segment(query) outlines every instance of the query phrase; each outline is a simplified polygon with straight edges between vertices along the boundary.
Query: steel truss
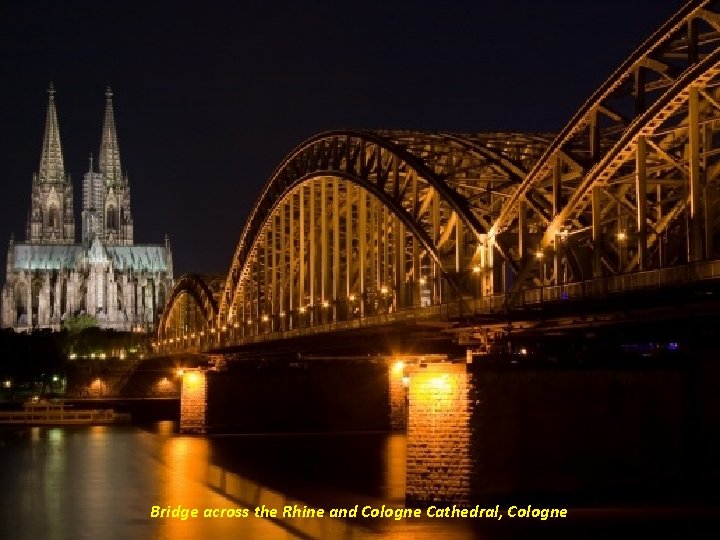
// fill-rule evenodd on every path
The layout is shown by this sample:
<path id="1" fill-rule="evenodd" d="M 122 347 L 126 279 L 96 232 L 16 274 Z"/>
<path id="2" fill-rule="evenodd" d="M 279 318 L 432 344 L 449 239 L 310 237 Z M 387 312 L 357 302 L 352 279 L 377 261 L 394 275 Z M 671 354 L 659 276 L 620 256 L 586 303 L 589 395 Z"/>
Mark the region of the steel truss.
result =
<path id="1" fill-rule="evenodd" d="M 243 335 L 297 328 L 475 297 L 504 294 L 510 308 L 527 288 L 558 285 L 720 258 L 720 242 L 718 238 L 720 151 L 720 0 L 697 0 L 686 3 L 603 83 L 557 136 L 504 133 L 462 135 L 407 132 L 338 131 L 320 134 L 298 146 L 283 160 L 267 182 L 244 227 L 216 311 L 207 308 L 207 300 L 193 294 L 210 329 L 235 328 Z"/>

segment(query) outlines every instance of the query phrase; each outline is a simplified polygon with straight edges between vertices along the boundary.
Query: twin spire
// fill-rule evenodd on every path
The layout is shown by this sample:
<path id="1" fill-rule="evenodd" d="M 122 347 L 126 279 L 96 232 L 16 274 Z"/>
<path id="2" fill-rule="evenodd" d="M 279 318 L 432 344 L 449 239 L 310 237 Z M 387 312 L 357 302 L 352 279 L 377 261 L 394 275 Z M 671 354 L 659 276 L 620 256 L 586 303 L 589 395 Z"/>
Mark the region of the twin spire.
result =
<path id="1" fill-rule="evenodd" d="M 106 99 L 106 105 L 101 144 L 99 156 L 99 172 L 106 178 L 109 183 L 113 184 L 122 180 L 122 174 L 120 162 L 120 156 L 115 124 L 113 106 L 112 101 L 113 93 L 109 85 L 105 93 Z"/>
<path id="2" fill-rule="evenodd" d="M 53 183 L 64 183 L 66 179 L 63 157 L 61 147 L 59 130 L 54 96 L 55 92 L 52 81 L 48 89 L 49 101 L 47 110 L 45 131 L 42 148 L 40 166 L 38 174 L 38 179 L 40 183 L 50 182 Z"/>
<path id="3" fill-rule="evenodd" d="M 38 179 L 40 183 L 62 183 L 66 182 L 66 177 L 55 103 L 55 90 L 52 81 L 48 89 L 49 98 Z M 117 138 L 112 99 L 113 93 L 109 85 L 105 93 L 106 103 L 98 165 L 99 171 L 106 179 L 108 183 L 113 184 L 124 180 L 122 174 L 119 149 Z"/>

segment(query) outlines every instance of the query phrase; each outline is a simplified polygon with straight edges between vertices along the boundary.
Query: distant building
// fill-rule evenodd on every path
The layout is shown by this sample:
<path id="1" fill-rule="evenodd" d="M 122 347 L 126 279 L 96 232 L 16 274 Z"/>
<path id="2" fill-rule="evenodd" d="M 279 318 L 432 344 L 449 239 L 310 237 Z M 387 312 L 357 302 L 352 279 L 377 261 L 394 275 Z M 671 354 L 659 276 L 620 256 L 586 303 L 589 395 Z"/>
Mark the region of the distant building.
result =
<path id="1" fill-rule="evenodd" d="M 112 92 L 108 87 L 97 172 L 91 157 L 88 172 L 83 176 L 81 244 L 76 243 L 72 184 L 64 166 L 55 102 L 55 92 L 51 84 L 39 170 L 33 177 L 25 243 L 18 243 L 11 238 L 7 255 L 6 281 L 2 290 L 2 327 L 23 331 L 39 328 L 60 329 L 64 320 L 82 314 L 94 316 L 101 327 L 119 330 L 153 329 L 173 283 L 172 258 L 167 237 L 164 245 L 134 245 L 130 190 L 127 177 L 122 171 L 113 110 Z"/>

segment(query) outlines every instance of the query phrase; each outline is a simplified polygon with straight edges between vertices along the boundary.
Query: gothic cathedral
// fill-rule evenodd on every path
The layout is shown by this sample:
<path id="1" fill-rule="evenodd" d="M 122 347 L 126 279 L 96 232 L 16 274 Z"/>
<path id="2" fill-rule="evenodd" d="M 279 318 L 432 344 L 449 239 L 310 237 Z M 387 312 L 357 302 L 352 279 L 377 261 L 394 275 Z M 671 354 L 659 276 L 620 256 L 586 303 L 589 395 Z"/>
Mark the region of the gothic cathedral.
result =
<path id="1" fill-rule="evenodd" d="M 2 291 L 2 327 L 23 331 L 35 329 L 60 329 L 67 318 L 83 314 L 95 317 L 100 327 L 124 331 L 153 330 L 173 283 L 171 252 L 167 238 L 164 245 L 134 244 L 130 191 L 127 177 L 122 171 L 113 110 L 112 91 L 108 88 L 97 171 L 91 157 L 89 169 L 83 179 L 81 244 L 76 243 L 72 183 L 65 169 L 56 110 L 54 89 L 51 83 L 39 170 L 32 179 L 31 204 L 24 243 L 18 243 L 11 238 L 7 255 L 6 282 Z"/>

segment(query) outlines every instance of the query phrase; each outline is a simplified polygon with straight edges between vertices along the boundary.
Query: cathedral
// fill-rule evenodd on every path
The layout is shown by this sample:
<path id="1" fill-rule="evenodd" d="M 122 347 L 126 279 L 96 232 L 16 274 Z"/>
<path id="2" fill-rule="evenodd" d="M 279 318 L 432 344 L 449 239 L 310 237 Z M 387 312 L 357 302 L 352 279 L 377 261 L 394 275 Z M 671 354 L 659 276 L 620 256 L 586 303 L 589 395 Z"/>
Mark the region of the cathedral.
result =
<path id="1" fill-rule="evenodd" d="M 83 177 L 81 224 L 81 242 L 77 244 L 72 182 L 64 164 L 55 100 L 55 92 L 51 83 L 39 169 L 33 176 L 25 242 L 20 243 L 11 238 L 7 254 L 6 281 L 2 290 L 2 327 L 23 331 L 38 329 L 60 330 L 67 319 L 83 314 L 94 317 L 101 328 L 123 331 L 153 331 L 173 282 L 171 251 L 167 237 L 164 244 L 134 244 L 130 186 L 122 169 L 113 110 L 112 91 L 108 87 L 99 155 L 95 163 L 91 156 L 88 172 Z"/>

